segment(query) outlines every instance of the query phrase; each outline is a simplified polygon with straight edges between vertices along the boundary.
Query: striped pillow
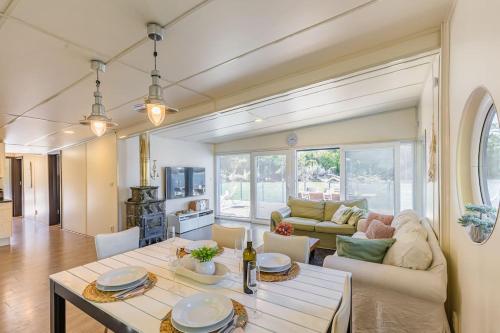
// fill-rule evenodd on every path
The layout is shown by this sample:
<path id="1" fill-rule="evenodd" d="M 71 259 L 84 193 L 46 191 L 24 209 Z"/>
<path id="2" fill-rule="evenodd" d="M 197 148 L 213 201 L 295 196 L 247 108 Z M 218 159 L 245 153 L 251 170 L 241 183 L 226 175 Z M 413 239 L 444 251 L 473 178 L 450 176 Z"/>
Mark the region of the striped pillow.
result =
<path id="1" fill-rule="evenodd" d="M 347 223 L 350 225 L 355 226 L 356 226 L 358 222 L 360 219 L 365 217 L 367 213 L 367 210 L 359 208 L 355 206 L 351 207 L 352 213 Z"/>
<path id="2" fill-rule="evenodd" d="M 338 224 L 346 224 L 348 221 L 353 212 L 351 207 L 347 207 L 343 205 L 341 205 L 333 215 L 331 221 Z"/>

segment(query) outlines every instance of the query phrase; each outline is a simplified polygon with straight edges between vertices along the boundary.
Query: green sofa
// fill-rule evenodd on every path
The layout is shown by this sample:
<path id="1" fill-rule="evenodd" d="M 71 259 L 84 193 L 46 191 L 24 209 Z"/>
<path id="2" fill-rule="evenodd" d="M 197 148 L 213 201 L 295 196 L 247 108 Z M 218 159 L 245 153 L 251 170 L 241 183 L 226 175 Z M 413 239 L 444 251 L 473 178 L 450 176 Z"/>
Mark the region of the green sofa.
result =
<path id="1" fill-rule="evenodd" d="M 303 235 L 320 239 L 319 247 L 323 248 L 336 249 L 336 235 L 353 235 L 356 231 L 356 225 L 344 224 L 338 224 L 331 221 L 332 216 L 342 204 L 349 207 L 357 206 L 359 208 L 368 209 L 368 204 L 366 199 L 362 199 L 342 201 L 313 201 L 294 198 L 289 198 L 287 206 L 272 212 L 270 228 L 272 232 L 281 221 L 285 221 L 291 223 L 294 228 L 294 235 Z"/>

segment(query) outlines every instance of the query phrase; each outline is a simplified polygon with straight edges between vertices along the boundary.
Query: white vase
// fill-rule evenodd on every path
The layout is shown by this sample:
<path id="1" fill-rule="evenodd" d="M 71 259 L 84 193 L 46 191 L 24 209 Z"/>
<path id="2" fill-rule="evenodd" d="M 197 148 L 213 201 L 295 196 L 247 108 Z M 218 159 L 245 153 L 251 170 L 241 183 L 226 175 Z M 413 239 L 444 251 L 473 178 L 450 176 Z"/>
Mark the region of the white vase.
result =
<path id="1" fill-rule="evenodd" d="M 212 261 L 204 262 L 196 261 L 195 266 L 195 271 L 198 273 L 208 275 L 213 275 L 215 272 L 215 263 Z"/>

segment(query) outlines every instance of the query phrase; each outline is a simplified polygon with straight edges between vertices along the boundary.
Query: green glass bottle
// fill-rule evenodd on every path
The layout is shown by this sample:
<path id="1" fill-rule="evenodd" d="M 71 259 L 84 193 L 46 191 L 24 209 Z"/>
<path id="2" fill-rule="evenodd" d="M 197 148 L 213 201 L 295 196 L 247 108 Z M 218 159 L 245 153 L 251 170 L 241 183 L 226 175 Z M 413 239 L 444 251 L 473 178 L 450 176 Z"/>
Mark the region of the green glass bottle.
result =
<path id="1" fill-rule="evenodd" d="M 256 263 L 257 255 L 255 250 L 252 245 L 252 237 L 251 230 L 247 230 L 247 246 L 243 252 L 243 282 L 244 292 L 247 294 L 252 294 L 252 290 L 248 288 L 247 284 L 248 264 L 250 262 Z"/>

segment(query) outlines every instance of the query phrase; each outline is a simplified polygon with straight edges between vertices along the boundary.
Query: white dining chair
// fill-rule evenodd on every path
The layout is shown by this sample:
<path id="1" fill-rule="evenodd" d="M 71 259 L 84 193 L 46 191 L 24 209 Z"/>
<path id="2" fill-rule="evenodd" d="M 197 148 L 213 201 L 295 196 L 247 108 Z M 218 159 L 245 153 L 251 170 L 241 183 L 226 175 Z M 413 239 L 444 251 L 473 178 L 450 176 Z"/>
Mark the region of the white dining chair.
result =
<path id="1" fill-rule="evenodd" d="M 347 333 L 349 328 L 351 313 L 351 275 L 345 277 L 346 279 L 344 285 L 344 289 L 342 298 L 341 303 L 333 319 L 331 333 Z"/>
<path id="2" fill-rule="evenodd" d="M 264 245 L 263 246 L 263 253 L 280 253 L 288 255 L 293 261 L 304 263 L 308 263 L 310 254 L 309 239 L 307 236 L 284 236 L 277 234 L 273 232 L 265 232 L 263 236 Z"/>
<path id="3" fill-rule="evenodd" d="M 246 230 L 244 227 L 226 227 L 216 224 L 212 224 L 212 240 L 217 242 L 218 246 L 222 247 L 231 248 L 231 249 L 235 247 L 235 241 L 240 240 L 244 242 Z M 243 244 L 240 246 L 244 246 Z"/>
<path id="4" fill-rule="evenodd" d="M 134 227 L 123 231 L 114 233 L 106 234 L 99 234 L 95 236 L 95 244 L 97 256 L 98 260 L 99 260 L 139 248 L 139 241 L 140 231 L 139 227 Z"/>

